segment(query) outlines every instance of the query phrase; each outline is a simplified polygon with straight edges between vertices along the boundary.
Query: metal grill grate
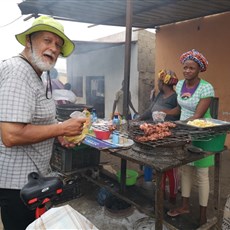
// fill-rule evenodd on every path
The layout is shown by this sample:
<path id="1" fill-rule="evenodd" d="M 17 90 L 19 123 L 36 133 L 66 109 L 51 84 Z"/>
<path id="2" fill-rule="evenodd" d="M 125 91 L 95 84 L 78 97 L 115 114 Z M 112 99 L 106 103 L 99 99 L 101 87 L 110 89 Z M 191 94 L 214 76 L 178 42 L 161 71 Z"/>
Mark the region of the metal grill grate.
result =
<path id="1" fill-rule="evenodd" d="M 170 136 L 159 139 L 154 141 L 150 141 L 142 142 L 137 140 L 136 137 L 141 136 L 145 135 L 144 134 L 143 130 L 140 129 L 140 124 L 144 123 L 142 122 L 135 122 L 135 123 L 130 125 L 129 128 L 129 135 L 135 142 L 144 146 L 155 147 L 165 147 L 175 145 L 183 145 L 191 141 L 191 137 L 189 134 L 189 133 L 173 128 L 169 129 L 172 133 Z"/>
<path id="2" fill-rule="evenodd" d="M 136 137 L 145 135 L 144 134 L 144 132 L 140 129 L 140 125 L 144 123 L 145 122 L 132 122 L 134 123 L 130 123 L 128 131 L 129 133 L 130 138 L 132 138 L 140 147 L 143 146 L 147 146 L 155 148 L 156 147 L 164 147 L 179 146 L 184 145 L 190 142 L 195 140 L 199 140 L 205 138 L 210 138 L 210 139 L 218 135 L 222 134 L 226 134 L 230 128 L 230 126 L 229 125 L 215 127 L 215 128 L 210 127 L 209 129 L 191 129 L 183 125 L 175 124 L 178 125 L 174 128 L 170 128 L 172 135 L 159 140 L 142 142 L 137 140 Z M 154 124 L 153 122 L 149 122 L 147 123 Z"/>

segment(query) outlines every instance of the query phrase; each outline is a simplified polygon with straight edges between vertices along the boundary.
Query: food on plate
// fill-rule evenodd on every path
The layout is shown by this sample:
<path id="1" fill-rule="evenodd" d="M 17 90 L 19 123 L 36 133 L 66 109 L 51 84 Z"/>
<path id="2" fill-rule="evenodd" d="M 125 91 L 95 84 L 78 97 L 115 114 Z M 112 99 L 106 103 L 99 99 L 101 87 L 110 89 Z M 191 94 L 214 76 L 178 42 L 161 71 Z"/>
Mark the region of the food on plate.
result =
<path id="1" fill-rule="evenodd" d="M 217 125 L 217 124 L 210 121 L 198 119 L 196 119 L 192 121 L 188 121 L 187 124 L 190 125 L 198 127 L 212 127 Z"/>
<path id="2" fill-rule="evenodd" d="M 145 135 L 140 136 L 140 135 L 135 137 L 134 139 L 137 141 L 142 142 L 151 141 L 155 141 L 159 139 L 162 139 L 166 137 L 171 136 L 172 132 L 171 134 L 170 128 L 174 128 L 177 125 L 171 122 L 165 122 L 163 123 L 154 124 L 144 123 L 140 125 L 140 129 L 143 130 L 144 134 Z"/>

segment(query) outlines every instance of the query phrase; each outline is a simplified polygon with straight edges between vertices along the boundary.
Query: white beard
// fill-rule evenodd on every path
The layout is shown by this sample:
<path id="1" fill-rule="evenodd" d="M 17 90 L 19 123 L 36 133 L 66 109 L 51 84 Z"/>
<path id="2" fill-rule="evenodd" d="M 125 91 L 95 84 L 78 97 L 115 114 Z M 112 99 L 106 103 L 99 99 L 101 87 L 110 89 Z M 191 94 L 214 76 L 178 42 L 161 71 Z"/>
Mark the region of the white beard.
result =
<path id="1" fill-rule="evenodd" d="M 33 52 L 31 54 L 31 60 L 32 64 L 36 66 L 38 69 L 42 71 L 46 71 L 50 70 L 55 66 L 55 62 L 51 64 L 47 62 L 44 62 L 41 57 L 37 55 L 36 49 L 33 49 Z"/>

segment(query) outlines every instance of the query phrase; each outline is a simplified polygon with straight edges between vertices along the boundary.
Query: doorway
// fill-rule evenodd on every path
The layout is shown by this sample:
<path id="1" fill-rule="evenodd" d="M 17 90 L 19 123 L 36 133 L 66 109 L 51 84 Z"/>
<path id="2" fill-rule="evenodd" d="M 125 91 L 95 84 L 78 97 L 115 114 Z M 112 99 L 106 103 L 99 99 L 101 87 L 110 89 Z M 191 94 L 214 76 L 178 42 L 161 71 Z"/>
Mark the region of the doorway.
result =
<path id="1" fill-rule="evenodd" d="M 104 90 L 104 76 L 86 76 L 86 104 L 88 105 L 92 105 L 96 110 L 98 118 L 104 118 L 105 116 L 105 109 Z"/>

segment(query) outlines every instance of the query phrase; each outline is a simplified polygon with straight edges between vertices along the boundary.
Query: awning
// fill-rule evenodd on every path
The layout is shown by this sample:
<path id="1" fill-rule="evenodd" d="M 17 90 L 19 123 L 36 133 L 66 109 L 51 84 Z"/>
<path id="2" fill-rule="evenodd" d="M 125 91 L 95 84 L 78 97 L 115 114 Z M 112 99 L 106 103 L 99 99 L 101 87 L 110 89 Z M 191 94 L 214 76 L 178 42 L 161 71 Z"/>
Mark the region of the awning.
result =
<path id="1" fill-rule="evenodd" d="M 58 18 L 80 22 L 96 24 L 120 26 L 126 26 L 126 0 L 26 0 L 19 4 L 19 7 L 23 15 L 32 14 L 36 15 L 41 14 L 51 15 Z M 132 27 L 143 28 L 154 28 L 163 25 L 182 21 L 219 13 L 225 12 L 230 10 L 230 0 L 153 0 L 133 0 L 133 10 Z"/>

